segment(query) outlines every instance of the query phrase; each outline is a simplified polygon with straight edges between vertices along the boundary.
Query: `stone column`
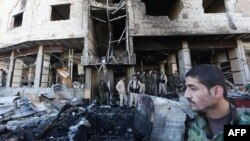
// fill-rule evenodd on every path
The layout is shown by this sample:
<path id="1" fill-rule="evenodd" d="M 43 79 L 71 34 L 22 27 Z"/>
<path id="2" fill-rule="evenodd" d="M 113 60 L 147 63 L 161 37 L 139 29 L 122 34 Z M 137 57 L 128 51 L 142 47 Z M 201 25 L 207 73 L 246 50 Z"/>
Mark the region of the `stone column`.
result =
<path id="1" fill-rule="evenodd" d="M 128 80 L 126 81 L 130 82 L 128 81 L 133 77 L 131 76 L 135 74 L 135 69 L 133 65 L 131 68 L 130 66 L 127 70 L 127 78 Z M 126 76 L 125 75 L 125 77 L 126 77 Z"/>
<path id="2" fill-rule="evenodd" d="M 41 84 L 42 67 L 43 65 L 43 45 L 40 45 L 39 48 L 36 61 L 36 66 L 35 75 L 34 86 L 35 88 L 39 88 Z"/>
<path id="3" fill-rule="evenodd" d="M 69 54 L 68 65 L 68 73 L 69 73 L 71 78 L 73 78 L 73 61 L 74 49 L 69 49 L 69 53 L 68 56 Z"/>
<path id="4" fill-rule="evenodd" d="M 176 54 L 170 54 L 168 58 L 168 63 L 167 61 L 169 68 L 168 66 L 168 70 L 167 70 L 169 74 L 174 74 L 174 71 L 177 70 L 177 65 Z"/>
<path id="5" fill-rule="evenodd" d="M 165 75 L 165 64 L 163 60 L 161 63 L 160 61 L 160 72 L 163 72 Z"/>
<path id="6" fill-rule="evenodd" d="M 192 68 L 191 61 L 190 51 L 188 47 L 188 43 L 187 41 L 183 41 L 182 44 L 182 49 L 178 51 L 178 57 L 179 65 L 180 79 L 183 80 L 184 80 L 184 75 L 185 77 L 186 72 Z"/>
<path id="7" fill-rule="evenodd" d="M 9 88 L 7 87 L 11 87 L 13 75 L 14 63 L 15 59 L 14 58 L 14 51 L 12 51 L 9 62 L 8 72 L 7 77 L 6 87 Z"/>
<path id="8" fill-rule="evenodd" d="M 31 82 L 34 83 L 35 72 L 35 68 L 32 66 L 29 67 L 28 76 L 28 82 L 31 83 Z"/>
<path id="9" fill-rule="evenodd" d="M 3 71 L 4 70 L 0 69 L 0 87 L 2 87 L 3 86 L 2 81 L 3 77 L 2 79 L 3 75 L 2 77 Z"/>
<path id="10" fill-rule="evenodd" d="M 92 98 L 91 94 L 92 82 L 91 84 L 92 80 L 92 76 L 91 78 L 92 74 L 92 69 L 90 68 L 85 68 L 85 90 L 84 97 L 90 99 Z"/>
<path id="11" fill-rule="evenodd" d="M 247 59 L 244 47 L 243 46 L 242 41 L 241 39 L 237 39 L 237 43 L 238 47 L 233 49 L 229 50 L 229 56 L 232 72 L 233 70 L 233 75 L 234 83 L 240 85 L 244 85 L 248 83 L 250 83 L 250 75 L 248 66 L 247 61 Z"/>
<path id="12" fill-rule="evenodd" d="M 40 86 L 43 87 L 48 87 L 49 79 L 49 74 L 50 68 L 49 70 L 50 60 L 50 56 L 49 54 L 45 54 L 44 52 L 43 56 L 42 71 L 41 82 Z"/>
<path id="13" fill-rule="evenodd" d="M 27 82 L 27 77 L 25 76 L 23 76 L 23 64 L 24 64 L 22 59 L 16 58 L 14 63 L 14 67 L 13 74 L 11 87 L 18 87 L 23 86 L 21 85 Z"/>

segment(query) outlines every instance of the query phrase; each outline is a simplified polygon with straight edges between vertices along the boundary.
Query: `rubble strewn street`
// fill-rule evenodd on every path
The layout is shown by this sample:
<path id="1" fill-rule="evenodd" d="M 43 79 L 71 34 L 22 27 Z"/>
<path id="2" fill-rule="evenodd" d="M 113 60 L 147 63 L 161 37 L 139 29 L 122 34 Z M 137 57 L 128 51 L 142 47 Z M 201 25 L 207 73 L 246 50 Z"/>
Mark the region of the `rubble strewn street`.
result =
<path id="1" fill-rule="evenodd" d="M 4 118 L 1 120 L 0 127 L 1 136 L 0 140 L 12 141 L 13 140 L 19 141 L 48 140 L 62 141 L 64 140 L 85 141 L 116 140 L 127 141 L 125 140 L 134 141 L 138 141 L 143 140 L 143 136 L 142 136 L 137 132 L 133 129 L 133 119 L 135 108 L 130 108 L 120 107 L 116 105 L 110 106 L 111 105 L 103 106 L 97 105 L 97 100 L 91 103 L 80 101 L 75 99 L 73 102 L 68 101 L 59 109 L 56 108 L 47 101 L 44 104 L 48 106 L 47 110 L 41 111 L 34 111 L 31 106 L 21 106 L 14 110 L 12 108 L 12 114 L 9 118 Z M 0 109 L 2 117 L 3 116 L 8 113 L 8 109 L 4 110 Z M 30 101 L 26 101 L 28 105 L 29 105 Z M 12 115 L 20 115 L 19 117 L 15 116 Z M 9 106 L 12 107 L 13 105 Z"/>

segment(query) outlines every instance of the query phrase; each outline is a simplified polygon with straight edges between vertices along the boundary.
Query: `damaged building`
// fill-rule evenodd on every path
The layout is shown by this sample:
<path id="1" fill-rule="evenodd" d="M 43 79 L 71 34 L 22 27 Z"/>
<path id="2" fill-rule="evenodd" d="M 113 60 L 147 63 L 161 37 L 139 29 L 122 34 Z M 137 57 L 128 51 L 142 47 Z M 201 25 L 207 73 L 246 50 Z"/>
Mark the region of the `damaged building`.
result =
<path id="1" fill-rule="evenodd" d="M 193 66 L 206 63 L 215 65 L 221 69 L 226 77 L 228 83 L 232 86 L 244 86 L 250 82 L 250 10 L 250 0 L 14 0 L 10 1 L 0 0 L 0 60 L 0 133 L 4 133 L 0 139 L 39 140 L 116 140 L 145 141 L 149 140 L 160 141 L 173 140 L 180 141 L 184 140 L 183 135 L 185 131 L 185 123 L 187 116 L 193 116 L 184 99 L 174 97 L 170 99 L 142 94 L 138 96 L 138 105 L 134 108 L 126 108 L 115 105 L 97 105 L 97 86 L 102 79 L 106 81 L 111 95 L 118 95 L 114 87 L 122 76 L 126 76 L 126 84 L 137 71 L 146 71 L 150 70 L 163 71 L 170 79 L 176 70 L 183 81 L 186 72 Z"/>
<path id="2" fill-rule="evenodd" d="M 1 8 L 5 12 L 1 12 L 0 48 L 1 48 L 0 54 L 1 81 L 0 85 L 9 89 L 24 87 L 37 89 L 50 87 L 55 84 L 64 82 L 68 88 L 73 88 L 73 82 L 79 82 L 77 88 L 83 88 L 84 78 L 84 72 L 83 67 L 81 64 L 81 57 L 86 43 L 87 31 L 88 12 L 85 7 L 88 5 L 88 1 L 79 1 L 75 0 L 69 1 L 34 1 L 18 0 L 16 1 L 1 1 Z"/>
<path id="3" fill-rule="evenodd" d="M 249 68 L 250 44 L 250 25 L 249 0 L 240 1 L 236 0 L 135 0 L 74 0 L 32 1 L 20 0 L 8 1 L 0 0 L 0 6 L 3 12 L 0 13 L 0 74 L 1 80 L 0 85 L 8 89 L 24 87 L 41 88 L 46 88 L 58 83 L 65 83 L 68 88 L 76 87 L 81 89 L 80 96 L 94 99 L 97 85 L 101 79 L 107 81 L 110 89 L 114 93 L 114 86 L 117 82 L 120 76 L 125 76 L 129 79 L 136 71 L 154 69 L 159 71 L 163 71 L 170 77 L 177 69 L 182 79 L 187 70 L 196 65 L 206 63 L 213 64 L 221 68 L 229 82 L 238 86 L 242 86 L 250 82 Z"/>

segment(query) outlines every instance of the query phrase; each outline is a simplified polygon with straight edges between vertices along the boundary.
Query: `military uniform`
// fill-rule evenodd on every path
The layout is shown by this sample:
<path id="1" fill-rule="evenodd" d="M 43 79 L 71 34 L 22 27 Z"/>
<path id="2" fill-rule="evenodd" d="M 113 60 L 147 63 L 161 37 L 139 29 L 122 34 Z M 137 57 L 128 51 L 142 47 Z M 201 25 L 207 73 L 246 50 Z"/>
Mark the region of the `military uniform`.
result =
<path id="1" fill-rule="evenodd" d="M 187 138 L 188 141 L 223 141 L 224 139 L 224 134 L 223 130 L 219 132 L 215 135 L 212 135 L 209 125 L 209 124 L 206 119 L 203 115 L 198 114 L 194 119 L 192 122 L 190 127 L 188 127 L 188 131 Z M 231 119 L 229 123 L 227 124 L 231 125 L 235 124 L 242 125 L 250 125 L 250 113 L 248 112 L 244 112 L 240 111 L 233 106 L 231 104 Z"/>
<path id="2" fill-rule="evenodd" d="M 107 82 L 102 82 L 104 83 L 100 83 L 98 86 L 98 92 L 100 96 L 101 100 L 101 103 L 104 104 L 106 103 L 107 105 L 109 98 L 109 89 L 106 83 Z"/>
<path id="3" fill-rule="evenodd" d="M 145 73 L 143 73 L 139 75 L 139 79 L 141 82 L 141 93 L 144 94 L 145 94 L 145 88 L 146 90 L 145 86 L 146 82 L 146 77 Z"/>

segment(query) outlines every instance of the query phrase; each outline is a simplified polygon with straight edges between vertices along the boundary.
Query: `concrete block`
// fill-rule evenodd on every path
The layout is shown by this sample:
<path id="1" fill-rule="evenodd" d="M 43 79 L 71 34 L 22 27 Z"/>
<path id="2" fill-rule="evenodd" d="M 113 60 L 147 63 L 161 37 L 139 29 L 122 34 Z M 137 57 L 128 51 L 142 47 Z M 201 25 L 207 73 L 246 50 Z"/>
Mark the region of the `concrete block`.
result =
<path id="1" fill-rule="evenodd" d="M 240 63 L 238 59 L 232 59 L 234 60 L 230 60 L 231 68 L 232 71 L 240 71 Z"/>
<path id="2" fill-rule="evenodd" d="M 147 125 L 152 126 L 152 131 L 150 135 L 150 140 L 155 141 L 182 141 L 184 136 L 185 126 L 186 115 L 181 109 L 181 105 L 179 102 L 167 99 L 163 99 L 163 98 L 145 95 L 139 95 L 138 105 L 136 109 L 138 113 L 137 117 L 140 119 L 134 119 L 139 121 L 135 123 L 138 128 L 139 128 L 138 124 L 143 123 Z M 149 132 L 150 134 L 150 131 L 148 131 L 150 127 L 146 127 L 148 128 L 141 128 L 140 131 L 145 134 Z"/>
<path id="3" fill-rule="evenodd" d="M 241 85 L 243 85 L 243 81 L 241 75 L 241 73 L 240 72 L 237 72 L 233 73 L 233 76 L 234 84 Z"/>

